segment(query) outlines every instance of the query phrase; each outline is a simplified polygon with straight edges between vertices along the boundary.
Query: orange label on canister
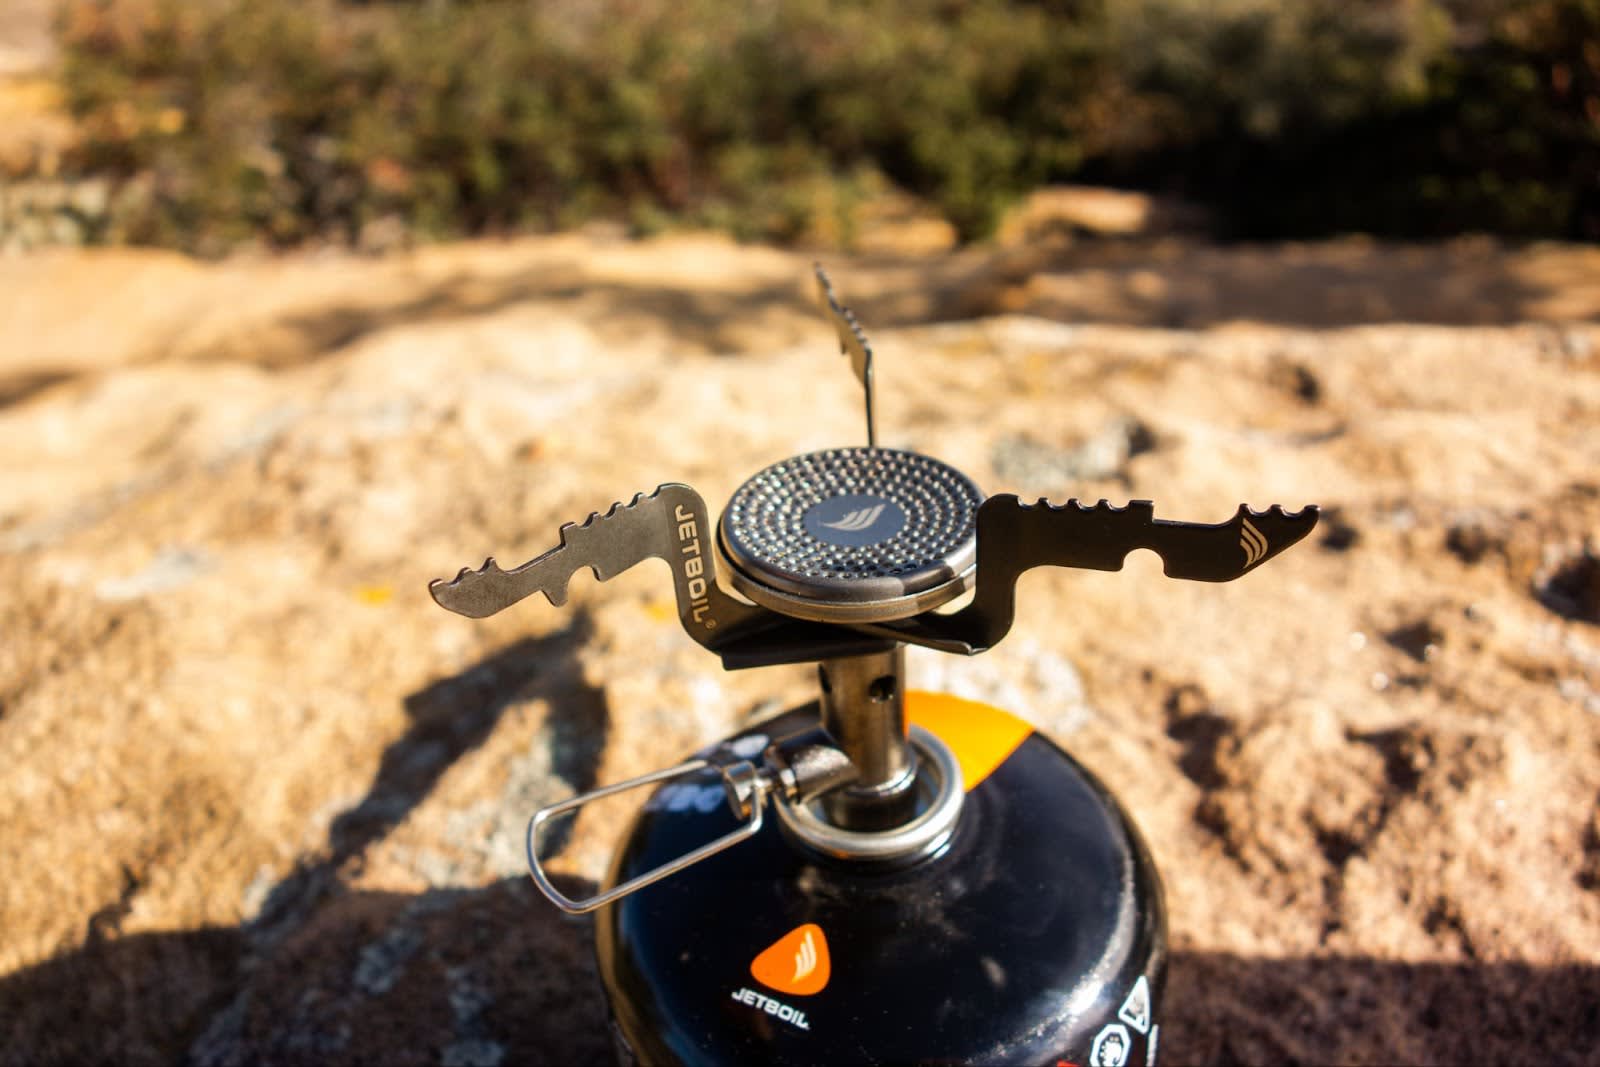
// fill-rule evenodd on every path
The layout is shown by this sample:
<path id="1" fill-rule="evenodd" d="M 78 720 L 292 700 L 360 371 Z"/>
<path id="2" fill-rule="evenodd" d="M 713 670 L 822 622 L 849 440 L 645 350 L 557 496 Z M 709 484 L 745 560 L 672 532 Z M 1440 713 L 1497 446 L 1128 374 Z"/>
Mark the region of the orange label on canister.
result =
<path id="1" fill-rule="evenodd" d="M 759 983 L 785 994 L 804 996 L 820 992 L 827 984 L 831 975 L 831 963 L 827 942 L 821 927 L 812 922 L 795 928 L 757 956 L 751 964 L 751 973 Z"/>
<path id="2" fill-rule="evenodd" d="M 906 713 L 908 721 L 930 731 L 950 748 L 960 765 L 965 791 L 971 791 L 1005 761 L 1032 732 L 1032 727 L 1023 720 L 991 706 L 945 694 L 912 690 L 906 693 Z"/>

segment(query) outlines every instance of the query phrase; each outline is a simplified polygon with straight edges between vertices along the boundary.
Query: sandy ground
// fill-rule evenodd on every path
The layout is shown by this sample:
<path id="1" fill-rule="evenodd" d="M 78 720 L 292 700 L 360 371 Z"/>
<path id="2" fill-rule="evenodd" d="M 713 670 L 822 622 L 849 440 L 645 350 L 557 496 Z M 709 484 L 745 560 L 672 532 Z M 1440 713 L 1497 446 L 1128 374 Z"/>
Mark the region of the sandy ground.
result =
<path id="1" fill-rule="evenodd" d="M 55 57 L 55 45 L 51 35 L 51 21 L 57 0 L 7 0 L 0 8 L 0 78 L 34 74 L 48 67 Z"/>
<path id="2" fill-rule="evenodd" d="M 637 245 L 597 231 L 564 237 L 431 248 L 380 261 L 328 255 L 202 265 L 163 253 L 61 252 L 0 261 L 0 729 L 0 1062 L 604 1062 L 610 1053 L 584 923 L 559 919 L 521 875 L 521 824 L 539 803 L 672 762 L 755 712 L 807 696 L 799 667 L 726 674 L 676 627 L 664 576 L 644 567 L 603 585 L 581 580 L 566 611 L 533 602 L 477 624 L 434 608 L 425 583 L 492 554 L 518 562 L 553 544 L 557 525 L 667 480 L 688 481 L 716 505 L 748 474 L 787 454 L 862 439 L 856 388 L 809 299 L 806 257 L 693 236 Z M 1314 538 L 1234 585 L 1176 584 L 1140 555 L 1121 574 L 1038 572 L 1023 580 L 1018 630 L 994 652 L 969 660 L 914 655 L 912 681 L 1008 705 L 1093 765 L 1135 814 L 1166 878 L 1174 949 L 1161 1051 L 1166 1062 L 1594 1063 L 1600 1052 L 1600 336 L 1600 250 L 1556 247 L 1325 245 L 1224 249 L 1185 243 L 1067 241 L 910 260 L 869 256 L 830 263 L 878 345 L 883 436 L 962 467 L 989 492 L 1156 500 L 1159 515 L 1220 522 L 1242 501 L 1326 508 Z M 600 877 L 617 823 L 584 820 L 557 862 L 578 886 Z"/>

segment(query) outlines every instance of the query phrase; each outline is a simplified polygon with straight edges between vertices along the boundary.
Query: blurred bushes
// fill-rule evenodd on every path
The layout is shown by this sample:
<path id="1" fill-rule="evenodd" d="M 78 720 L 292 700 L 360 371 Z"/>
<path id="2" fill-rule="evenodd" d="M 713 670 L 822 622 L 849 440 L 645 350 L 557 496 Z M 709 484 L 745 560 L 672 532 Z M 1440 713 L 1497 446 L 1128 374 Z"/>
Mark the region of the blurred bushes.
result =
<path id="1" fill-rule="evenodd" d="M 388 0 L 67 0 L 60 19 L 64 90 L 84 133 L 74 167 L 124 183 L 114 234 L 209 253 L 246 243 L 372 242 L 393 231 L 434 236 L 561 227 L 595 216 L 621 217 L 642 231 L 682 222 L 720 226 L 744 237 L 783 240 L 824 232 L 848 243 L 859 203 L 892 184 L 930 202 L 967 238 L 985 235 L 1015 196 L 1047 180 L 1103 180 L 1179 192 L 1212 205 L 1222 226 L 1240 236 L 1357 230 L 1425 235 L 1470 229 L 1600 238 L 1600 0 L 1053 0 L 906 0 L 890 5 L 861 0 Z"/>
<path id="2" fill-rule="evenodd" d="M 1425 237 L 1479 230 L 1514 236 L 1600 240 L 1600 0 L 1393 0 L 1389 2 L 1129 0 L 1111 7 L 1109 23 L 1123 91 L 1139 116 L 1117 124 L 1094 150 L 1089 180 L 1159 184 L 1209 204 L 1232 236 L 1312 236 L 1351 231 Z"/>

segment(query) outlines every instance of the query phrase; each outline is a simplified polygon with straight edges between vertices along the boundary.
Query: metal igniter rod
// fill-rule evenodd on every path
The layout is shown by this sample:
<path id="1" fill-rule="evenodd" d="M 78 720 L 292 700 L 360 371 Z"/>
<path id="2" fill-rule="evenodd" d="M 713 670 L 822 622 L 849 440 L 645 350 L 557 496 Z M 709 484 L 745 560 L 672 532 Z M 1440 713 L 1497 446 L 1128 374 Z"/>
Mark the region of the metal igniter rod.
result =
<path id="1" fill-rule="evenodd" d="M 838 301 L 828 276 L 820 264 L 814 264 L 814 271 L 825 308 L 838 336 L 841 354 L 850 355 L 853 370 L 865 391 L 866 416 L 869 447 L 876 447 L 873 359 L 871 346 L 852 311 Z"/>

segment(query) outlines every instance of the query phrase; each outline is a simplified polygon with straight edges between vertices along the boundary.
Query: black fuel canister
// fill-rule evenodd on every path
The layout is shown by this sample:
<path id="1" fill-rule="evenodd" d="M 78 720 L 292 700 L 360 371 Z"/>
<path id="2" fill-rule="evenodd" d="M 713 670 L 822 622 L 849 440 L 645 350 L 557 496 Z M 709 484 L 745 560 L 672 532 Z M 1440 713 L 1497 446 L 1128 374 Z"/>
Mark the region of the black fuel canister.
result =
<path id="1" fill-rule="evenodd" d="M 867 864 L 822 856 L 772 821 L 753 839 L 608 906 L 597 915 L 597 949 L 622 1056 L 650 1064 L 819 1063 L 1061 1064 L 1102 1067 L 1155 1063 L 1160 1037 L 1159 1008 L 1165 973 L 1165 914 L 1161 885 L 1148 851 L 1127 815 L 1093 775 L 1053 743 L 1003 711 L 941 695 L 908 693 L 907 717 L 937 733 L 961 759 L 966 794 L 954 831 L 939 853 L 907 863 Z M 714 771 L 665 786 L 648 801 L 621 850 L 607 883 L 623 882 L 734 828 Z M 723 742 L 726 748 L 751 752 L 773 737 L 815 724 L 814 710 L 802 708 Z"/>

